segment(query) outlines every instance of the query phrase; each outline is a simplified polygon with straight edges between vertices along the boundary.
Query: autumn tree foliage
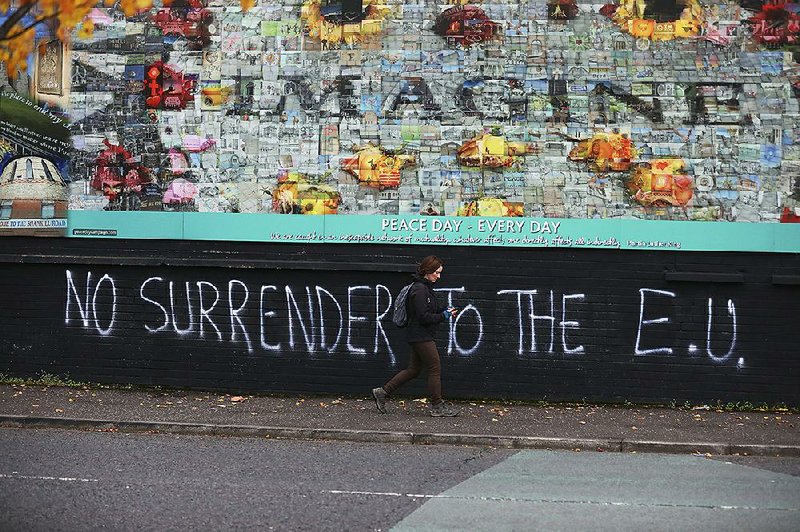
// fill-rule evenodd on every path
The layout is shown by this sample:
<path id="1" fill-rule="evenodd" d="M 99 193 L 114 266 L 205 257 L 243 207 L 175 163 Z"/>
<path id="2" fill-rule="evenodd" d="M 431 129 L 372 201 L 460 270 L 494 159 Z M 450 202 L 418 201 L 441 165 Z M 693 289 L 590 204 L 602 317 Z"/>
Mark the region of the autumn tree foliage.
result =
<path id="1" fill-rule="evenodd" d="M 86 17 L 94 7 L 109 7 L 117 4 L 116 0 L 0 0 L 0 13 L 7 17 L 0 25 L 0 61 L 6 63 L 7 70 L 12 77 L 19 70 L 26 70 L 28 57 L 33 51 L 37 26 L 46 25 L 59 40 L 67 41 L 73 29 L 79 28 L 79 36 L 90 36 L 94 26 L 91 20 Z M 118 7 L 129 17 L 140 11 L 148 9 L 152 6 L 152 0 L 119 0 Z"/>
<path id="2" fill-rule="evenodd" d="M 0 24 L 0 62 L 5 62 L 9 76 L 14 76 L 18 70 L 27 70 L 27 58 L 34 50 L 36 28 L 45 24 L 59 40 L 66 42 L 76 27 L 78 38 L 91 36 L 94 24 L 87 16 L 94 7 L 117 7 L 128 17 L 152 8 L 152 0 L 0 0 L 0 19 L 5 18 Z M 241 0 L 242 9 L 246 11 L 254 5 L 255 0 Z"/>

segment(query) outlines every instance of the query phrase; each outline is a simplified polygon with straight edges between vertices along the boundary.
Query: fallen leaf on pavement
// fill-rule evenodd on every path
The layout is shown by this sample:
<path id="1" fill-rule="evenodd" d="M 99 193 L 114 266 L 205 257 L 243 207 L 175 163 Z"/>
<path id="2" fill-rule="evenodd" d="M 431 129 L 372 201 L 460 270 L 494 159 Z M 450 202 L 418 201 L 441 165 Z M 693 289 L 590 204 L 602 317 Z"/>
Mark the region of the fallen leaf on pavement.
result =
<path id="1" fill-rule="evenodd" d="M 245 398 L 241 396 L 234 396 L 230 398 L 230 401 L 235 403 L 245 401 Z"/>

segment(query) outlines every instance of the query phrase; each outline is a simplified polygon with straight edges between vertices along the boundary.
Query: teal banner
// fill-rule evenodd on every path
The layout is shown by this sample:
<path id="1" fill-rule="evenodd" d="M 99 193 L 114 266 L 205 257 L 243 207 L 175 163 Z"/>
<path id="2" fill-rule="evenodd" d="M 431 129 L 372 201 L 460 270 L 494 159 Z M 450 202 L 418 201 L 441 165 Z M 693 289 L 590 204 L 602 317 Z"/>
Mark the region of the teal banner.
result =
<path id="1" fill-rule="evenodd" d="M 800 224 L 728 223 L 709 223 L 670 221 L 586 219 L 460 217 L 433 216 L 329 215 L 318 216 L 262 214 L 125 212 L 70 211 L 67 231 L 70 237 L 102 237 L 308 243 L 398 244 L 409 245 L 463 245 L 497 247 L 588 248 L 639 250 L 772 252 L 793 253 L 800 252 Z"/>

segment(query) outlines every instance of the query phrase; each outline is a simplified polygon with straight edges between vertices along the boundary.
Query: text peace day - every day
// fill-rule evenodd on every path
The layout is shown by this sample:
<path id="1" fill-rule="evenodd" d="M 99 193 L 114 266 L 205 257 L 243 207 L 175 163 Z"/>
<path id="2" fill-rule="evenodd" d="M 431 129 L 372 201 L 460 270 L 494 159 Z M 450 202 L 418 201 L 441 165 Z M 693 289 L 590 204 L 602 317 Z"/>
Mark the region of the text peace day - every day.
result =
<path id="1" fill-rule="evenodd" d="M 562 222 L 540 222 L 536 220 L 525 221 L 500 219 L 478 219 L 476 228 L 477 232 L 530 233 L 542 233 L 557 234 Z M 381 223 L 381 230 L 400 231 L 417 231 L 422 232 L 431 231 L 435 232 L 444 231 L 460 232 L 464 220 L 457 220 L 430 218 L 413 218 L 409 219 L 397 218 L 384 218 Z M 472 229 L 471 224 L 465 228 Z"/>

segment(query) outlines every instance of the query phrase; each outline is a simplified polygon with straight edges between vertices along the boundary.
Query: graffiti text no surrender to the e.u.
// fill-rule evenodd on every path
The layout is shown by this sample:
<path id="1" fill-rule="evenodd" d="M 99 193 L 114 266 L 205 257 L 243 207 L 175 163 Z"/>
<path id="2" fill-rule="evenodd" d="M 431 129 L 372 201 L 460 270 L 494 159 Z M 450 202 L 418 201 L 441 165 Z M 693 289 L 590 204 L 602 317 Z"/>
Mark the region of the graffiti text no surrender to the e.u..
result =
<path id="1" fill-rule="evenodd" d="M 385 351 L 395 363 L 395 356 L 384 326 L 391 323 L 393 297 L 390 289 L 381 284 L 348 286 L 344 304 L 329 290 L 321 286 L 293 287 L 261 284 L 255 291 L 242 280 L 229 279 L 224 293 L 216 284 L 205 280 L 176 282 L 154 275 L 140 283 L 136 297 L 150 308 L 153 320 L 146 320 L 141 326 L 151 334 L 168 334 L 244 344 L 249 352 L 260 349 L 270 352 L 301 349 L 310 353 L 343 351 L 359 355 Z M 541 353 L 577 356 L 586 353 L 586 346 L 570 341 L 570 336 L 581 330 L 581 323 L 573 316 L 578 305 L 588 303 L 589 297 L 583 293 L 560 294 L 532 289 L 502 289 L 495 292 L 497 306 L 510 305 L 516 308 L 517 331 L 516 354 L 522 356 Z M 104 336 L 113 336 L 118 322 L 117 303 L 121 290 L 113 277 L 106 273 L 98 277 L 87 271 L 85 282 L 76 279 L 71 270 L 66 270 L 65 321 L 68 326 L 78 317 L 83 328 Z M 480 349 L 484 335 L 484 315 L 474 303 L 460 306 L 465 287 L 437 288 L 448 306 L 458 306 L 462 309 L 449 323 L 447 353 L 469 356 Z M 669 316 L 654 316 L 648 304 L 656 306 L 678 296 L 675 292 L 640 287 L 638 319 L 631 326 L 636 328 L 636 340 L 632 350 L 636 356 L 676 354 L 673 346 L 652 347 L 646 340 L 647 334 L 672 321 Z M 714 300 L 708 297 L 705 327 L 705 355 L 716 364 L 733 361 L 737 342 L 737 316 L 734 301 L 727 300 L 726 349 L 716 353 L 720 342 L 711 343 L 717 328 L 714 323 Z M 704 350 L 691 342 L 687 352 L 695 357 Z M 243 319 L 246 312 L 258 309 L 258 320 Z M 364 326 L 370 329 L 370 345 L 364 345 Z M 537 313 L 535 304 L 550 308 L 548 312 Z M 281 328 L 286 343 L 275 340 Z M 742 357 L 735 362 L 740 368 L 745 365 Z M 223 322 L 230 327 L 223 333 L 221 326 Z M 354 335 L 355 327 L 362 331 Z"/>

